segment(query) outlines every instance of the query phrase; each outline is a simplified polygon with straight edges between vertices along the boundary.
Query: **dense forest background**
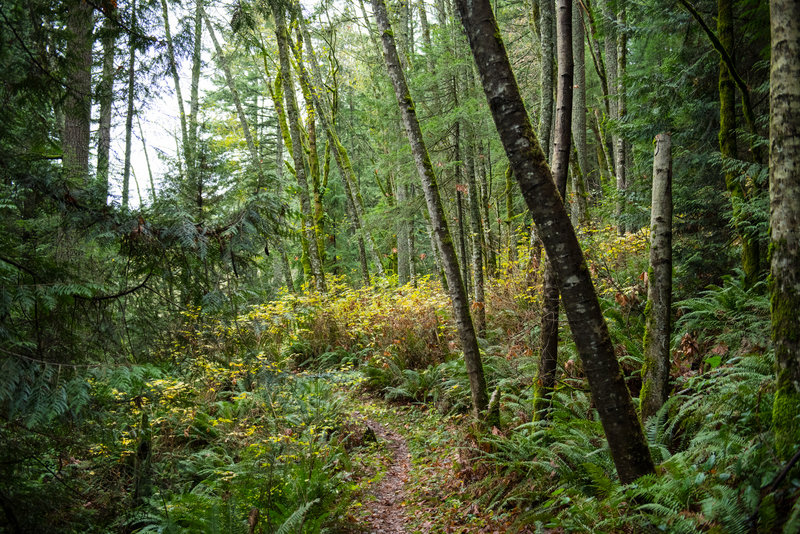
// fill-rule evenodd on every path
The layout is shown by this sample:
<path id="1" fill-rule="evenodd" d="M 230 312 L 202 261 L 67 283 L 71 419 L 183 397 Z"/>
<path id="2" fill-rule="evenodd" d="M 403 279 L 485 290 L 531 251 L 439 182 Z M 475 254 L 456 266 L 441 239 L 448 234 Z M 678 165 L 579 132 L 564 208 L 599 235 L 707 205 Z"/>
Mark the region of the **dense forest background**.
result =
<path id="1" fill-rule="evenodd" d="M 409 531 L 797 532 L 800 382 L 800 235 L 798 2 L 789 0 L 648 1 L 606 0 L 295 2 L 290 1 L 10 0 L 0 6 L 0 528 L 9 532 L 358 532 L 359 508 L 385 469 L 385 455 L 353 414 L 369 412 L 408 437 L 415 460 L 406 513 Z"/>

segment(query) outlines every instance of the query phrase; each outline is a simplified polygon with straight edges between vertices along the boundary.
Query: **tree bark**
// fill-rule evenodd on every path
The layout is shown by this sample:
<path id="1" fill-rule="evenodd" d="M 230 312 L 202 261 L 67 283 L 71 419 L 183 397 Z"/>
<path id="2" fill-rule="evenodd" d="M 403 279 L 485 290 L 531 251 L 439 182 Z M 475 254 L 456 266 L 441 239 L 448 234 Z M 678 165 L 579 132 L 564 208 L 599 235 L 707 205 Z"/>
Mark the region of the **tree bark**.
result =
<path id="1" fill-rule="evenodd" d="M 773 423 L 777 453 L 784 461 L 790 457 L 800 442 L 800 427 L 797 423 L 797 414 L 800 409 L 800 322 L 798 314 L 800 307 L 800 83 L 800 0 L 770 0 L 771 37 L 770 114 L 770 179 L 771 303 L 772 333 L 777 365 L 777 381 L 773 412 Z"/>
<path id="2" fill-rule="evenodd" d="M 102 80 L 98 92 L 98 98 L 100 105 L 100 112 L 98 130 L 97 166 L 96 175 L 102 191 L 103 203 L 107 202 L 109 187 L 110 150 L 111 140 L 111 125 L 113 101 L 113 89 L 115 74 L 114 64 L 116 32 L 112 17 L 116 17 L 116 10 L 111 10 L 106 16 L 103 26 L 102 44 L 103 54 Z"/>
<path id="3" fill-rule="evenodd" d="M 556 188 L 563 201 L 566 197 L 566 187 L 570 153 L 573 79 L 572 34 L 571 28 L 572 18 L 571 0 L 557 0 L 557 42 L 558 64 L 557 99 L 552 169 Z M 559 279 L 548 255 L 544 278 L 541 336 L 541 349 L 536 386 L 535 403 L 534 410 L 539 415 L 545 417 L 550 406 L 550 401 L 555 385 L 557 365 L 559 311 Z"/>
<path id="4" fill-rule="evenodd" d="M 468 184 L 470 219 L 470 241 L 472 249 L 471 258 L 473 282 L 473 298 L 474 322 L 477 335 L 481 337 L 485 336 L 486 323 L 482 245 L 481 240 L 483 232 L 481 220 L 480 195 L 476 177 L 475 160 L 475 149 L 474 132 L 470 131 L 467 134 L 467 142 L 465 159 Z"/>
<path id="5" fill-rule="evenodd" d="M 382 43 L 387 70 L 393 86 L 424 193 L 433 229 L 441 253 L 456 322 L 462 347 L 471 390 L 473 413 L 476 418 L 493 415 L 484 413 L 488 406 L 488 397 L 481 359 L 473 323 L 469 310 L 469 304 L 456 257 L 455 251 L 446 220 L 433 167 L 424 142 L 414 103 L 411 97 L 400 62 L 385 5 L 383 0 L 372 0 L 373 9 L 377 22 Z"/>
<path id="6" fill-rule="evenodd" d="M 62 144 L 63 155 L 62 164 L 69 178 L 85 183 L 88 179 L 92 89 L 91 85 L 93 10 L 92 5 L 85 0 L 75 0 L 68 10 L 67 21 L 68 40 L 65 55 L 68 63 L 66 96 L 64 100 L 64 124 Z"/>
<path id="7" fill-rule="evenodd" d="M 655 470 L 635 409 L 619 365 L 614 355 L 613 347 L 588 268 L 567 213 L 557 191 L 544 155 L 528 118 L 489 0 L 457 0 L 457 4 L 483 84 L 496 127 L 525 199 L 541 235 L 542 241 L 562 283 L 561 289 L 568 318 L 575 342 L 582 361 L 618 474 L 623 483 L 628 483 Z"/>
<path id="8" fill-rule="evenodd" d="M 586 176 L 589 171 L 588 166 L 587 141 L 587 124 L 585 54 L 585 43 L 581 12 L 581 2 L 573 2 L 572 9 L 572 43 L 574 67 L 574 83 L 572 117 L 572 132 L 575 148 L 577 171 L 572 173 L 572 179 L 574 200 L 572 213 L 573 217 L 573 225 L 587 223 L 588 201 L 586 187 Z"/>
<path id="9" fill-rule="evenodd" d="M 555 15 L 554 0 L 541 0 L 539 4 L 541 45 L 541 60 L 540 83 L 541 87 L 540 104 L 539 137 L 543 146 L 549 151 L 550 147 L 554 105 L 553 92 L 553 79 L 555 68 L 554 61 L 555 55 L 554 33 L 555 23 L 554 19 Z M 549 152 L 545 152 L 545 156 L 549 157 Z"/>
<path id="10" fill-rule="evenodd" d="M 671 136 L 667 133 L 656 135 L 656 148 L 654 153 L 650 238 L 650 266 L 648 274 L 648 295 L 645 313 L 646 319 L 644 346 L 643 386 L 640 395 L 642 421 L 656 414 L 667 399 L 670 365 L 671 304 L 672 298 L 672 185 Z"/>

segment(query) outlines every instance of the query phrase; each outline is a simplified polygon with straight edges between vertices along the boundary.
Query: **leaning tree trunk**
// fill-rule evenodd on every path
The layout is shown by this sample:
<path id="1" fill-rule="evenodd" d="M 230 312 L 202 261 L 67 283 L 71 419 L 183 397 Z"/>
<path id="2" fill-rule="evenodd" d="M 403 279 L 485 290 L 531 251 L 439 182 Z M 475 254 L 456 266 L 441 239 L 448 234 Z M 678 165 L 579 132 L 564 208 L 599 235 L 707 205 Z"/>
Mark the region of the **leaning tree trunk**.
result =
<path id="1" fill-rule="evenodd" d="M 572 19 L 571 0 L 557 0 L 557 42 L 558 64 L 557 101 L 553 155 L 553 176 L 558 192 L 562 199 L 566 198 L 566 187 L 570 153 L 573 79 L 572 35 L 571 31 Z M 559 309 L 559 279 L 548 255 L 544 278 L 541 336 L 541 351 L 537 379 L 534 409 L 538 415 L 546 417 L 555 385 L 557 365 Z"/>
<path id="2" fill-rule="evenodd" d="M 473 408 L 475 418 L 493 415 L 485 413 L 489 402 L 477 339 L 469 309 L 469 303 L 461 276 L 455 251 L 446 220 L 433 167 L 426 148 L 412 98 L 410 94 L 400 62 L 385 5 L 383 0 L 372 0 L 373 8 L 380 33 L 387 70 L 393 86 L 424 193 L 431 221 L 442 257 L 445 272 L 470 384 Z"/>
<path id="3" fill-rule="evenodd" d="M 771 294 L 772 334 L 777 364 L 777 381 L 773 412 L 773 424 L 778 455 L 785 461 L 791 456 L 800 442 L 800 427 L 797 423 L 797 414 L 800 409 L 800 321 L 797 314 L 800 309 L 800 83 L 800 0 L 770 0 L 771 37 L 770 116 L 770 162 Z"/>
<path id="4" fill-rule="evenodd" d="M 672 190 L 671 137 L 667 132 L 657 135 L 653 167 L 653 182 L 652 186 L 650 267 L 648 274 L 648 294 L 646 310 L 646 327 L 644 341 L 644 365 L 642 370 L 643 384 L 640 396 L 642 421 L 656 414 L 667 399 L 670 364 L 671 303 L 672 299 Z"/>
<path id="5" fill-rule="evenodd" d="M 457 4 L 481 78 L 495 125 L 549 257 L 562 283 L 561 289 L 568 318 L 575 342 L 588 378 L 590 387 L 618 474 L 623 483 L 628 483 L 643 475 L 654 473 L 655 468 L 629 392 L 619 365 L 614 355 L 614 350 L 586 262 L 565 208 L 560 198 L 541 147 L 532 128 L 497 25 L 489 0 L 457 0 Z"/>

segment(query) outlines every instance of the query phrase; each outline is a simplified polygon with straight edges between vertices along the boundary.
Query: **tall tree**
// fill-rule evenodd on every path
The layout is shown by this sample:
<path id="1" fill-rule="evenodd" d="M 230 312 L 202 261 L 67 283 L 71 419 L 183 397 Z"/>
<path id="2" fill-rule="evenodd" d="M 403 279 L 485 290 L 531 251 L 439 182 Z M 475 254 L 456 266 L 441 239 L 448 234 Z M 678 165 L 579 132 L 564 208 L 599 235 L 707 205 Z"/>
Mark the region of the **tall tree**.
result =
<path id="1" fill-rule="evenodd" d="M 574 69 L 574 83 L 572 117 L 572 132 L 575 148 L 577 171 L 572 173 L 572 191 L 574 198 L 572 216 L 574 224 L 582 224 L 587 222 L 588 198 L 586 183 L 586 176 L 589 171 L 587 150 L 586 95 L 585 42 L 583 23 L 581 12 L 581 2 L 572 2 L 572 45 Z"/>
<path id="2" fill-rule="evenodd" d="M 93 9 L 91 4 L 85 0 L 72 0 L 68 11 L 66 24 L 68 35 L 66 53 L 67 67 L 66 96 L 64 100 L 64 124 L 62 141 L 63 157 L 63 166 L 69 177 L 86 181 L 88 177 L 92 90 L 91 83 L 92 50 L 93 40 Z"/>
<path id="3" fill-rule="evenodd" d="M 800 82 L 800 0 L 770 0 L 771 40 L 770 103 L 770 194 L 771 300 L 772 332 L 777 364 L 777 383 L 773 411 L 773 424 L 775 431 L 777 452 L 784 461 L 791 456 L 800 442 L 800 425 L 798 421 L 800 402 L 800 322 L 798 314 L 800 307 Z"/>
<path id="4" fill-rule="evenodd" d="M 134 37 L 134 33 L 130 32 L 129 39 L 128 73 L 127 88 L 127 107 L 125 129 L 125 150 L 123 171 L 122 194 L 121 200 L 123 208 L 127 208 L 129 204 L 129 197 L 131 166 L 131 150 L 133 131 L 133 123 L 135 95 L 135 67 L 136 47 L 133 41 Z M 137 6 L 135 0 L 131 4 L 131 24 L 132 28 L 136 28 L 137 14 Z"/>
<path id="5" fill-rule="evenodd" d="M 97 165 L 96 174 L 100 187 L 103 192 L 103 202 L 107 201 L 109 185 L 109 177 L 113 91 L 115 72 L 114 63 L 115 53 L 116 29 L 114 25 L 114 17 L 116 17 L 116 9 L 109 6 L 104 14 L 105 18 L 103 23 L 101 40 L 103 51 L 102 78 L 98 88 L 98 98 L 100 109 L 98 132 Z"/>
<path id="6" fill-rule="evenodd" d="M 667 400 L 670 365 L 670 350 L 672 283 L 672 173 L 671 140 L 670 134 L 663 133 L 656 136 L 656 143 L 653 166 L 652 201 L 650 235 L 650 267 L 648 273 L 648 293 L 646 311 L 646 325 L 643 351 L 645 362 L 642 370 L 643 384 L 640 396 L 642 420 L 645 420 L 656 413 Z"/>
<path id="7" fill-rule="evenodd" d="M 320 291 L 325 291 L 326 285 L 320 253 L 317 247 L 316 231 L 313 225 L 313 216 L 307 179 L 306 174 L 304 150 L 300 127 L 300 115 L 294 88 L 291 62 L 289 53 L 290 41 L 286 24 L 286 14 L 285 9 L 281 3 L 276 1 L 270 3 L 275 25 L 275 31 L 278 47 L 288 126 L 290 132 L 292 153 L 303 220 L 304 233 L 308 247 L 308 254 L 316 289 Z"/>
<path id="8" fill-rule="evenodd" d="M 571 0 L 557 0 L 556 18 L 557 26 L 556 36 L 558 59 L 557 99 L 553 151 L 552 173 L 556 188 L 562 200 L 566 198 L 566 189 L 570 152 L 572 109 L 573 75 L 574 64 L 572 54 L 572 11 Z M 540 359 L 536 384 L 536 396 L 535 411 L 539 413 L 549 408 L 550 400 L 555 384 L 558 348 L 559 300 L 559 278 L 547 254 L 548 258 L 545 269 L 543 295 Z"/>
<path id="9" fill-rule="evenodd" d="M 720 151 L 725 161 L 738 159 L 736 124 L 736 108 L 734 75 L 732 71 L 733 67 L 721 57 L 719 67 L 719 86 L 720 120 L 719 139 Z M 735 44 L 733 0 L 718 0 L 717 30 L 720 44 L 732 59 Z M 742 241 L 742 268 L 749 284 L 754 283 L 758 276 L 760 257 L 758 238 L 748 235 L 746 231 L 740 230 Z M 733 204 L 735 224 L 740 228 L 745 221 L 741 221 L 741 204 L 747 194 L 738 173 L 729 170 L 725 175 L 725 182 Z"/>
<path id="10" fill-rule="evenodd" d="M 561 288 L 567 315 L 576 345 L 581 358 L 619 477 L 624 484 L 644 475 L 654 473 L 655 468 L 630 395 L 619 366 L 591 277 L 575 233 L 554 182 L 544 154 L 531 125 L 490 4 L 488 0 L 457 0 L 457 4 L 481 78 L 497 130 L 549 257 L 562 283 Z"/>
<path id="11" fill-rule="evenodd" d="M 556 55 L 555 48 L 555 15 L 554 0 L 540 0 L 539 5 L 539 27 L 541 50 L 541 64 L 540 79 L 541 93 L 540 100 L 539 137 L 543 146 L 549 151 L 551 139 L 554 100 L 553 95 L 553 78 L 555 70 L 555 63 L 554 59 Z M 549 152 L 544 155 L 549 158 Z"/>
<path id="12" fill-rule="evenodd" d="M 493 415 L 485 413 L 489 402 L 477 338 L 469 309 L 469 302 L 460 272 L 453 242 L 451 238 L 439 192 L 435 173 L 425 144 L 413 101 L 406 82 L 385 5 L 383 0 L 372 0 L 373 9 L 380 34 L 387 70 L 393 86 L 424 193 L 431 221 L 441 255 L 460 339 L 470 383 L 473 412 L 476 418 Z"/>

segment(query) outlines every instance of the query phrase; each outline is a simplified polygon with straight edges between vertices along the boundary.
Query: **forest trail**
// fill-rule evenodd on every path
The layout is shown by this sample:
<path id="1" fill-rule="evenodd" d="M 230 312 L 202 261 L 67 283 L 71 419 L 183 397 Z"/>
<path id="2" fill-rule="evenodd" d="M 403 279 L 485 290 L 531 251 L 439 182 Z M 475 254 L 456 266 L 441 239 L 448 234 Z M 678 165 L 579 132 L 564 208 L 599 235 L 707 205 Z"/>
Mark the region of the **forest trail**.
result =
<path id="1" fill-rule="evenodd" d="M 364 419 L 365 424 L 372 431 L 379 442 L 384 442 L 391 453 L 391 461 L 387 468 L 385 475 L 371 493 L 375 498 L 364 503 L 366 515 L 364 531 L 369 533 L 402 534 L 406 532 L 405 526 L 406 522 L 404 504 L 406 493 L 405 485 L 409 477 L 410 463 L 410 455 L 408 445 L 404 437 L 396 431 L 387 428 L 374 420 Z"/>

